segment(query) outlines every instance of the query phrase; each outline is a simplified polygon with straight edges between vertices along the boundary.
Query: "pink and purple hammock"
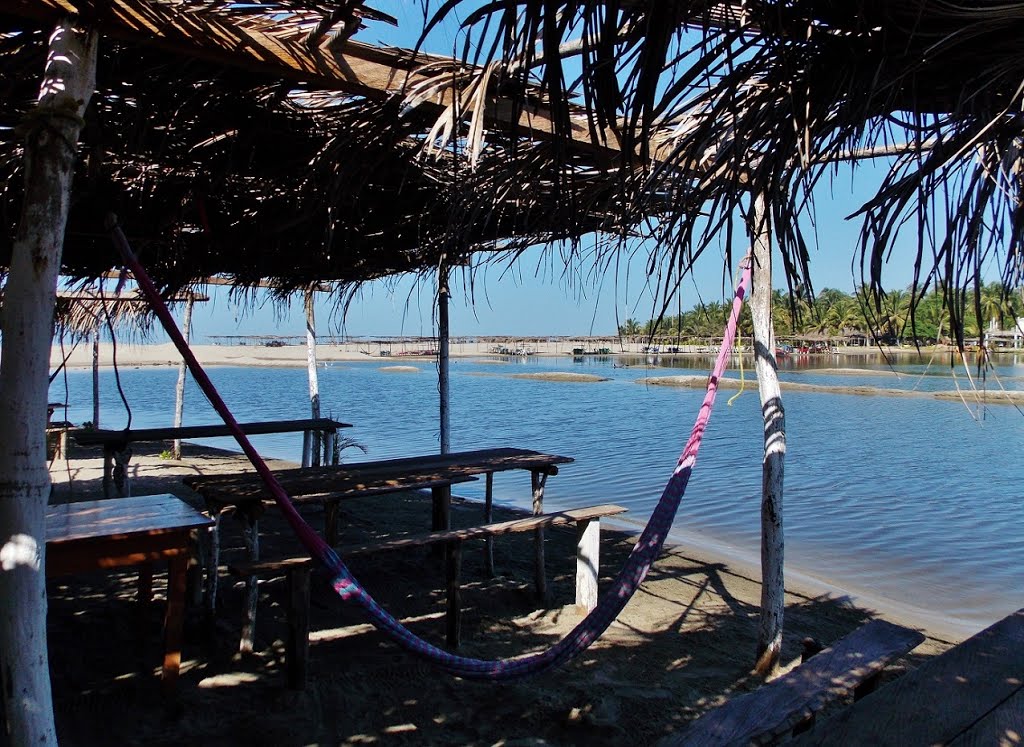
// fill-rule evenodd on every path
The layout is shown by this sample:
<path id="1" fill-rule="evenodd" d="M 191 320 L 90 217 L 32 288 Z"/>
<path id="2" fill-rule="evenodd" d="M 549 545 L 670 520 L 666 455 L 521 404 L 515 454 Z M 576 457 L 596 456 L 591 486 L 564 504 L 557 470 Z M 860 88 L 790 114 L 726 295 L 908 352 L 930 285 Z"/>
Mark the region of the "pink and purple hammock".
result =
<path id="1" fill-rule="evenodd" d="M 529 675 L 566 662 L 585 649 L 603 633 L 626 605 L 661 551 L 688 483 L 716 397 L 719 380 L 727 365 L 736 333 L 740 311 L 751 277 L 750 263 L 745 262 L 741 278 L 737 286 L 723 341 L 707 385 L 706 393 L 687 443 L 648 523 L 623 566 L 597 605 L 565 638 L 546 650 L 516 658 L 501 660 L 483 660 L 455 655 L 417 637 L 377 603 L 353 575 L 340 557 L 300 516 L 289 497 L 247 438 L 190 349 L 155 286 L 135 256 L 121 230 L 115 225 L 112 229 L 112 237 L 126 264 L 189 368 L 195 380 L 230 430 L 264 482 L 291 527 L 310 554 L 332 573 L 332 586 L 341 598 L 353 601 L 363 607 L 374 625 L 407 651 L 430 661 L 451 674 L 465 678 L 487 680 L 508 680 Z"/>

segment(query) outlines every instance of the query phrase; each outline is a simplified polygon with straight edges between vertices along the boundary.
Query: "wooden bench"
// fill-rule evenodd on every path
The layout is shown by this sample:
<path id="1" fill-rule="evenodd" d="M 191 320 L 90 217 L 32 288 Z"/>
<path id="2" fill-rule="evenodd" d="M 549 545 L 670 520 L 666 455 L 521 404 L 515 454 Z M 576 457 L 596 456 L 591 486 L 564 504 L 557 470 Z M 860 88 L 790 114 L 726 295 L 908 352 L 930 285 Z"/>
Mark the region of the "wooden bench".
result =
<path id="1" fill-rule="evenodd" d="M 919 645 L 925 638 L 920 632 L 880 620 L 872 620 L 785 674 L 754 691 L 733 698 L 722 706 L 704 714 L 683 731 L 664 740 L 662 745 L 690 745 L 704 747 L 725 745 L 772 744 L 813 721 L 815 714 L 828 704 L 852 693 L 857 699 L 872 691 L 885 666 Z"/>
<path id="2" fill-rule="evenodd" d="M 865 744 L 891 746 L 913 744 L 948 745 L 1020 745 L 1024 731 L 1024 609 L 1020 609 L 943 653 L 924 662 L 917 668 L 880 688 L 876 693 L 815 726 L 813 730 L 799 737 L 799 743 L 817 745 L 848 745 Z"/>
<path id="3" fill-rule="evenodd" d="M 350 557 L 425 546 L 440 543 L 446 544 L 446 582 L 447 594 L 446 617 L 446 642 L 451 649 L 458 649 L 461 635 L 461 545 L 468 540 L 490 538 L 507 534 L 531 531 L 540 528 L 574 523 L 577 527 L 576 568 L 576 606 L 588 611 L 596 607 L 598 596 L 600 518 L 624 513 L 627 509 L 620 506 L 607 504 L 533 516 L 466 528 L 436 531 L 381 540 L 344 548 L 343 557 Z M 276 560 L 231 564 L 229 568 L 233 574 L 246 578 L 284 573 L 287 579 L 287 614 L 286 667 L 289 687 L 301 689 L 305 684 L 308 655 L 310 573 L 315 564 L 307 555 Z"/>
<path id="4" fill-rule="evenodd" d="M 103 482 L 104 496 L 109 497 L 112 482 L 120 495 L 128 493 L 127 466 L 132 454 L 128 448 L 131 443 L 183 439 L 222 437 L 231 436 L 233 432 L 224 424 L 204 425 L 125 430 L 107 430 L 101 429 L 77 430 L 72 434 L 75 442 L 81 446 L 102 446 L 104 451 Z M 259 435 L 298 432 L 304 433 L 304 449 L 314 433 L 318 435 L 328 452 L 332 452 L 338 429 L 352 426 L 325 417 L 284 421 L 266 421 L 238 424 L 245 435 Z M 115 474 L 114 466 L 116 461 L 118 468 Z"/>
<path id="5" fill-rule="evenodd" d="M 542 515 L 546 478 L 557 475 L 559 465 L 573 462 L 573 458 L 512 447 L 500 447 L 442 454 L 433 454 L 315 468 L 279 470 L 272 473 L 295 503 L 317 500 L 324 505 L 325 540 L 333 547 L 337 541 L 338 502 L 342 500 L 389 494 L 410 490 L 430 489 L 432 509 L 431 530 L 448 530 L 452 485 L 485 477 L 484 525 L 492 521 L 493 473 L 515 470 L 530 472 L 533 514 Z M 215 521 L 208 565 L 206 595 L 207 607 L 211 621 L 215 613 L 218 584 L 220 517 L 225 508 L 235 510 L 245 520 L 244 536 L 251 562 L 259 560 L 258 519 L 268 501 L 267 489 L 259 475 L 246 472 L 229 475 L 197 475 L 184 478 L 185 484 L 201 496 Z M 539 594 L 545 594 L 543 525 L 535 529 L 535 582 Z M 247 619 L 255 620 L 256 586 L 253 582 L 249 589 L 251 613 Z M 494 572 L 489 538 L 485 543 L 485 562 L 488 573 Z M 251 641 L 243 636 L 240 650 L 251 651 Z"/>

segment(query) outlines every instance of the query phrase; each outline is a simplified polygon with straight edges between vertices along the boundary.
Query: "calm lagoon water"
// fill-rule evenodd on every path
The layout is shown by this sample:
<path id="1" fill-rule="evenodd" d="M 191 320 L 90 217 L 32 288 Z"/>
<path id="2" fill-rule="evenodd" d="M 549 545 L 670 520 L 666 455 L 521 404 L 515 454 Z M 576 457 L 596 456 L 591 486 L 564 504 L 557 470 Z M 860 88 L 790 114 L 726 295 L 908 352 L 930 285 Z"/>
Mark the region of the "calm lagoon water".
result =
<path id="1" fill-rule="evenodd" d="M 980 413 L 959 402 L 784 391 L 788 445 L 784 515 L 789 568 L 885 605 L 896 605 L 957 635 L 973 631 L 1024 605 L 1024 416 L 1012 406 L 993 406 Z M 547 486 L 546 508 L 613 502 L 628 506 L 630 523 L 645 523 L 678 457 L 702 397 L 702 391 L 640 385 L 642 377 L 707 372 L 711 360 L 578 357 L 456 360 L 452 364 L 452 439 L 454 450 L 512 445 L 575 457 Z M 702 542 L 758 562 L 762 438 L 757 392 L 751 387 L 730 406 L 731 391 L 722 391 L 676 523 L 677 540 Z M 429 361 L 378 360 L 330 364 L 319 371 L 323 415 L 356 424 L 345 433 L 368 449 L 345 451 L 346 462 L 432 452 L 438 448 L 436 365 Z M 948 361 L 902 361 L 893 368 L 871 355 L 784 360 L 782 379 L 821 384 L 932 390 L 956 388 Z M 221 367 L 208 372 L 240 421 L 308 417 L 306 369 Z M 119 373 L 132 413 L 132 428 L 172 424 L 176 369 L 127 368 Z M 69 401 L 68 421 L 91 420 L 91 373 L 74 370 L 50 388 L 53 401 Z M 101 374 L 101 426 L 123 428 L 128 420 L 109 369 Z M 1024 389 L 1024 358 L 1004 356 L 984 384 L 988 388 Z M 526 506 L 530 487 L 522 474 L 505 473 L 495 478 L 496 499 Z M 252 439 L 263 454 L 298 461 L 301 439 L 293 434 Z M 511 378 L 512 373 L 575 371 L 609 377 L 600 383 L 565 383 Z M 186 424 L 217 422 L 215 414 L 191 381 L 186 396 Z M 460 486 L 460 494 L 479 498 L 483 486 Z M 416 372 L 383 371 L 396 364 L 416 366 Z M 961 388 L 970 387 L 962 368 L 954 372 Z M 231 439 L 211 439 L 208 444 L 231 448 Z"/>

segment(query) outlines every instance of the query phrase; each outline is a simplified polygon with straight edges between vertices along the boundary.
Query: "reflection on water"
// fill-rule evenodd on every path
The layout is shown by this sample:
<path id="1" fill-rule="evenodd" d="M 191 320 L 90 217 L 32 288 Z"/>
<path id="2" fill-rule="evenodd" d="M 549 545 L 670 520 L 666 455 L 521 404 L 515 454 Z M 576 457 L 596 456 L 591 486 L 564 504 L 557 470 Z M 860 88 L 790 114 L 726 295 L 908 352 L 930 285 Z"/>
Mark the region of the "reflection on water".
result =
<path id="1" fill-rule="evenodd" d="M 1024 557 L 1024 416 L 1012 406 L 990 407 L 976 420 L 962 403 L 811 392 L 784 393 L 789 448 L 786 464 L 785 514 L 788 562 L 823 579 L 936 611 L 979 627 L 1021 606 Z M 636 382 L 648 376 L 707 373 L 711 358 L 564 355 L 559 357 L 513 356 L 497 361 L 454 360 L 451 369 L 453 449 L 514 445 L 576 457 L 547 485 L 549 507 L 614 502 L 629 506 L 632 521 L 645 521 L 678 457 L 702 397 L 702 391 L 646 386 Z M 731 407 L 721 398 L 676 523 L 678 528 L 730 544 L 757 560 L 762 426 L 754 383 Z M 389 374 L 378 362 L 336 363 L 320 371 L 322 414 L 356 424 L 347 433 L 370 451 L 347 455 L 352 461 L 435 451 L 438 446 L 437 385 L 433 363 L 417 361 L 422 376 Z M 970 388 L 963 369 L 950 368 L 949 362 L 904 356 L 890 366 L 878 356 L 824 356 L 781 362 L 781 378 L 825 384 L 937 389 Z M 306 370 L 215 368 L 209 373 L 240 420 L 301 418 L 308 413 Z M 176 370 L 143 369 L 120 372 L 134 414 L 133 428 L 171 424 Z M 91 378 L 88 372 L 70 372 L 68 420 L 91 420 Z M 1024 368 L 1019 356 L 1000 356 L 985 382 L 1024 389 Z M 609 379 L 599 383 L 548 382 L 509 377 L 524 370 L 593 372 Z M 101 380 L 103 426 L 123 427 L 125 419 L 110 371 Z M 263 454 L 298 460 L 300 442 L 293 434 L 254 438 Z M 528 481 L 521 475 L 497 475 L 496 497 L 509 503 L 528 504 Z M 215 422 L 216 417 L 195 388 L 188 389 L 186 424 Z M 52 388 L 53 400 L 64 401 L 62 378 Z M 470 485 L 459 491 L 478 497 L 483 488 Z"/>

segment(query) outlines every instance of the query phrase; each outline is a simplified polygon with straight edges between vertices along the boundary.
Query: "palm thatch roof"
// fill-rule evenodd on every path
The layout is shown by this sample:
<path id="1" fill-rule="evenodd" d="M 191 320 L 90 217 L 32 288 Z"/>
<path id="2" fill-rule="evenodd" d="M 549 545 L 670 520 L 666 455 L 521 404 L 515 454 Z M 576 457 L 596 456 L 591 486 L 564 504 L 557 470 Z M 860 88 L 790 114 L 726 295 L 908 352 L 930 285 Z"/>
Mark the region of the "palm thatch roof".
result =
<path id="1" fill-rule="evenodd" d="M 574 153 L 554 155 L 550 141 L 521 135 L 546 127 L 542 93 L 530 91 L 531 110 L 509 118 L 460 61 L 390 48 L 374 48 L 351 39 L 362 18 L 387 18 L 357 2 L 330 4 L 308 0 L 277 0 L 243 4 L 202 0 L 16 0 L 0 18 L 0 180 L 0 216 L 9 228 L 17 222 L 20 196 L 21 128 L 37 92 L 49 22 L 70 9 L 104 33 L 95 94 L 86 118 L 63 257 L 64 273 L 81 278 L 97 277 L 118 263 L 102 224 L 105 214 L 113 212 L 159 283 L 170 292 L 212 275 L 227 275 L 243 286 L 271 278 L 282 292 L 324 281 L 356 282 L 389 274 L 463 263 L 474 250 L 503 254 L 534 245 L 609 227 L 606 205 L 619 197 L 616 172 L 594 166 L 604 151 L 583 138 Z M 507 125 L 490 133 L 487 154 L 470 165 L 450 146 L 420 157 L 440 117 L 457 124 L 463 108 L 485 99 L 490 111 L 478 122 L 501 120 Z M 0 265 L 8 264 L 12 230 L 0 234 Z"/>
<path id="2" fill-rule="evenodd" d="M 662 244 L 682 272 L 710 245 L 732 239 L 731 221 L 750 215 L 752 193 L 767 196 L 774 236 L 792 286 L 810 284 L 809 225 L 814 216 L 814 188 L 837 171 L 837 162 L 886 153 L 895 154 L 891 169 L 878 181 L 876 194 L 861 207 L 860 255 L 864 281 L 879 291 L 885 258 L 901 243 L 916 247 L 915 290 L 920 294 L 933 280 L 943 283 L 955 324 L 962 316 L 963 289 L 994 269 L 1011 288 L 1022 281 L 1022 133 L 1024 98 L 1024 57 L 1018 44 L 1024 25 L 1024 3 L 987 0 L 952 3 L 941 0 L 675 0 L 582 0 L 573 3 L 526 0 L 484 4 L 455 0 L 444 5 L 434 20 L 461 10 L 472 49 L 488 39 L 502 40 L 485 62 L 537 71 L 554 112 L 575 96 L 586 102 L 597 126 L 613 133 L 624 154 L 651 165 L 648 183 L 614 220 L 629 225 L 651 209 L 642 196 L 670 192 L 690 198 L 660 223 Z"/>

